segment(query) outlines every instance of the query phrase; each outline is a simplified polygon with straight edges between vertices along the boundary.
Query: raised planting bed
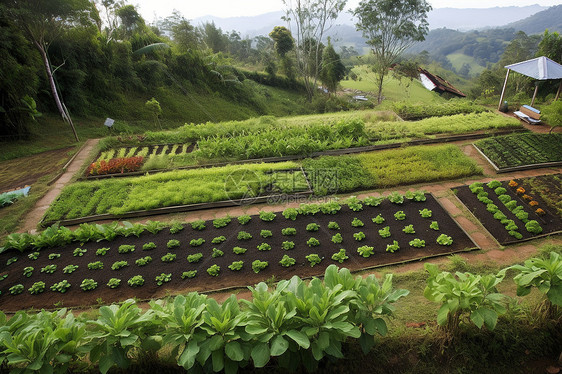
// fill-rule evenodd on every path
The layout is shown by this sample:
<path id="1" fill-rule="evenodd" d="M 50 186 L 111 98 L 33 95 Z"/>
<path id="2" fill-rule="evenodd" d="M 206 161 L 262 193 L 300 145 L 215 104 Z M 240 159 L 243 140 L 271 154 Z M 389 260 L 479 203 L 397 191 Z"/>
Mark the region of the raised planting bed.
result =
<path id="1" fill-rule="evenodd" d="M 551 234 L 562 232 L 562 219 L 541 196 L 539 190 L 529 195 L 528 178 L 503 182 L 493 181 L 486 184 L 476 183 L 455 188 L 456 194 L 461 201 L 496 239 L 501 245 L 510 244 Z M 562 191 L 560 183 L 556 186 L 551 184 L 553 189 L 552 193 L 560 195 Z"/>
<path id="2" fill-rule="evenodd" d="M 348 154 L 395 148 L 408 145 L 432 144 L 487 137 L 493 135 L 511 133 L 525 130 L 517 120 L 490 113 L 469 114 L 427 119 L 415 122 L 381 122 L 351 117 L 332 123 L 321 123 L 302 125 L 280 123 L 276 125 L 263 123 L 241 125 L 238 129 L 228 122 L 223 128 L 211 123 L 196 126 L 190 125 L 171 132 L 147 133 L 146 141 L 158 141 L 175 137 L 179 139 L 189 139 L 197 143 L 197 149 L 190 153 L 176 154 L 146 154 L 150 146 L 146 145 L 133 148 L 124 147 L 104 150 L 102 157 L 96 162 L 107 161 L 109 157 L 136 155 L 127 149 L 141 149 L 146 150 L 136 156 L 143 156 L 145 161 L 141 170 L 133 173 L 123 173 L 119 170 L 110 176 L 136 175 L 147 172 L 152 173 L 176 169 L 218 166 L 233 162 L 276 162 L 328 155 Z M 112 139 L 107 139 L 105 147 L 113 145 Z M 88 176 L 88 178 L 102 178 L 106 176 Z"/>
<path id="3" fill-rule="evenodd" d="M 562 165 L 562 134 L 519 134 L 515 135 L 502 136 L 484 139 L 477 142 L 474 145 L 479 152 L 487 159 L 498 173 Z"/>
<path id="4" fill-rule="evenodd" d="M 410 121 L 418 120 L 431 117 L 435 117 L 448 116 L 460 114 L 473 114 L 485 112 L 489 112 L 489 109 L 482 106 L 474 104 L 472 101 L 462 100 L 464 101 L 458 100 L 444 103 L 427 105 L 427 103 L 419 104 L 404 102 L 398 102 L 393 104 L 393 109 L 402 119 Z"/>
<path id="5" fill-rule="evenodd" d="M 175 156 L 190 153 L 195 149 L 195 145 L 190 143 L 180 144 L 154 144 L 142 146 L 122 147 L 101 152 L 96 159 L 96 161 L 108 161 L 115 158 L 122 158 L 137 157 L 141 156 L 146 159 L 151 156 L 164 155 Z"/>
<path id="6" fill-rule="evenodd" d="M 168 290 L 173 293 L 193 290 L 206 291 L 250 285 L 268 279 L 287 279 L 294 275 L 305 277 L 322 274 L 328 265 L 335 264 L 357 270 L 475 249 L 472 241 L 432 196 L 421 192 L 404 196 L 395 193 L 388 198 L 367 198 L 363 201 L 351 197 L 345 204 L 333 203 L 303 205 L 300 209 L 288 209 L 282 212 L 263 212 L 259 215 L 209 221 L 198 221 L 184 225 L 177 223 L 159 232 L 151 226 L 155 234 L 131 228 L 125 231 L 139 235 L 126 237 L 109 235 L 112 241 L 103 240 L 108 234 L 107 225 L 97 233 L 91 233 L 94 225 L 81 227 L 71 243 L 38 251 L 29 245 L 22 253 L 12 248 L 0 254 L 0 263 L 12 263 L 4 268 L 5 279 L 0 282 L 0 307 L 4 310 L 49 307 L 58 302 L 63 306 L 88 305 L 100 299 L 109 302 L 135 297 L 143 299 L 167 295 Z M 65 279 L 71 286 L 63 293 L 49 290 L 52 285 L 61 285 Z M 29 290 L 37 282 L 45 282 L 45 291 L 38 294 L 31 294 Z M 74 272 L 66 275 L 63 270 L 71 265 L 78 266 Z M 73 236 L 66 231 L 64 235 L 67 241 Z M 23 292 L 12 296 L 10 289 Z M 108 284 L 119 284 L 111 289 Z M 111 281 L 112 277 L 121 281 Z"/>
<path id="7" fill-rule="evenodd" d="M 275 164 L 257 164 L 172 172 L 140 177 L 76 183 L 65 188 L 47 212 L 42 223 L 44 227 L 58 221 L 64 224 L 74 224 L 99 220 L 146 216 L 169 213 L 264 202 L 270 197 L 282 195 L 311 194 L 311 187 L 303 170 L 296 163 L 287 162 Z"/>

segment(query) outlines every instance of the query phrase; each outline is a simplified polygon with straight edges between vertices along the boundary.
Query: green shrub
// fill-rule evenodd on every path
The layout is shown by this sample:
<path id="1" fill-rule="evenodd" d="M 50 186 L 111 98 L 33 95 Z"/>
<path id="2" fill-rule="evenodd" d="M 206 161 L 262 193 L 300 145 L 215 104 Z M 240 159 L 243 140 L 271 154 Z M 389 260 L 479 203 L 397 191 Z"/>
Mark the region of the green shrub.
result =
<path id="1" fill-rule="evenodd" d="M 262 230 L 260 231 L 260 235 L 263 239 L 264 238 L 272 237 L 273 235 L 271 231 L 269 230 Z"/>
<path id="2" fill-rule="evenodd" d="M 255 273 L 259 273 L 260 271 L 264 269 L 268 266 L 268 262 L 266 261 L 264 261 L 256 260 L 252 262 L 252 268 Z"/>
<path id="3" fill-rule="evenodd" d="M 197 253 L 186 256 L 189 263 L 196 263 L 200 261 L 203 257 L 203 254 L 201 253 Z"/>
<path id="4" fill-rule="evenodd" d="M 242 215 L 237 218 L 239 223 L 242 225 L 244 225 L 250 222 L 251 218 L 251 216 L 247 215 Z"/>
<path id="5" fill-rule="evenodd" d="M 257 248 L 260 251 L 270 251 L 272 246 L 267 243 L 262 243 L 258 245 Z"/>
<path id="6" fill-rule="evenodd" d="M 181 278 L 183 279 L 190 278 L 194 278 L 196 276 L 197 272 L 197 270 L 190 270 L 192 271 L 187 271 L 182 273 Z"/>
<path id="7" fill-rule="evenodd" d="M 358 248 L 357 251 L 362 257 L 367 258 L 374 254 L 374 247 L 368 246 L 365 245 Z"/>
<path id="8" fill-rule="evenodd" d="M 287 227 L 289 228 L 286 228 L 282 229 L 282 235 L 287 236 L 292 236 L 296 235 L 297 232 L 295 228 Z"/>
<path id="9" fill-rule="evenodd" d="M 145 266 L 152 262 L 152 257 L 150 256 L 146 256 L 141 258 L 140 258 L 135 261 L 135 264 L 138 266 Z"/>
<path id="10" fill-rule="evenodd" d="M 322 261 L 322 257 L 321 259 L 318 254 L 310 254 L 304 257 L 309 261 L 311 267 L 313 267 L 318 264 Z"/>
<path id="11" fill-rule="evenodd" d="M 342 248 L 337 252 L 332 255 L 332 260 L 342 263 L 349 258 L 346 254 L 346 250 Z"/>
<path id="12" fill-rule="evenodd" d="M 284 255 L 280 262 L 279 262 L 281 266 L 285 267 L 289 267 L 295 265 L 296 261 L 295 259 L 287 255 Z"/>
<path id="13" fill-rule="evenodd" d="M 259 214 L 260 219 L 263 221 L 269 222 L 274 220 L 276 216 L 277 215 L 273 212 L 260 211 Z"/>
<path id="14" fill-rule="evenodd" d="M 213 220 L 213 226 L 216 228 L 221 228 L 226 226 L 231 222 L 231 218 L 229 217 L 223 217 L 225 218 L 220 218 Z"/>
<path id="15" fill-rule="evenodd" d="M 353 236 L 356 241 L 361 241 L 365 239 L 366 235 L 362 232 L 357 232 L 359 233 L 354 233 Z"/>
<path id="16" fill-rule="evenodd" d="M 197 220 L 190 223 L 192 229 L 199 231 L 201 231 L 205 229 L 206 228 L 205 221 L 201 220 Z"/>
<path id="17" fill-rule="evenodd" d="M 145 281 L 143 277 L 144 276 L 138 275 L 131 277 L 127 282 L 130 287 L 139 287 L 143 285 L 144 285 Z"/>
<path id="18" fill-rule="evenodd" d="M 172 274 L 171 273 L 165 274 L 166 273 L 161 273 L 161 274 L 155 277 L 156 284 L 159 286 L 163 285 L 163 284 L 171 281 Z"/>
<path id="19" fill-rule="evenodd" d="M 399 246 L 398 242 L 395 240 L 393 240 L 393 244 L 388 244 L 386 248 L 386 251 L 392 253 L 393 253 L 400 249 Z"/>
<path id="20" fill-rule="evenodd" d="M 83 291 L 90 291 L 95 289 L 96 287 L 97 289 L 98 284 L 95 280 L 91 279 L 84 279 L 81 284 L 80 287 Z"/>
<path id="21" fill-rule="evenodd" d="M 339 230 L 340 228 L 339 224 L 335 222 L 331 221 L 328 224 L 328 229 L 335 230 Z"/>
<path id="22" fill-rule="evenodd" d="M 233 250 L 234 253 L 237 254 L 244 254 L 247 250 L 246 248 L 236 247 L 234 247 Z"/>
<path id="23" fill-rule="evenodd" d="M 240 271 L 243 267 L 244 261 L 234 261 L 227 267 L 231 270 L 236 271 Z"/>
<path id="24" fill-rule="evenodd" d="M 199 239 L 192 239 L 190 242 L 190 246 L 194 247 L 198 247 L 204 244 L 205 242 L 206 241 L 202 238 L 197 238 Z"/>
<path id="25" fill-rule="evenodd" d="M 240 240 L 248 240 L 252 239 L 252 235 L 249 233 L 245 231 L 240 231 L 237 236 L 237 239 Z"/>
<path id="26" fill-rule="evenodd" d="M 118 270 L 123 268 L 129 265 L 127 261 L 117 261 L 113 263 L 111 267 L 112 270 Z"/>
<path id="27" fill-rule="evenodd" d="M 87 267 L 88 267 L 89 270 L 96 270 L 103 269 L 103 263 L 100 261 L 96 261 L 94 262 L 88 263 Z"/>
<path id="28" fill-rule="evenodd" d="M 307 240 L 307 245 L 310 247 L 315 247 L 320 245 L 320 243 L 316 238 L 312 237 Z"/>
<path id="29" fill-rule="evenodd" d="M 161 261 L 164 262 L 168 263 L 172 262 L 176 260 L 176 254 L 168 253 L 167 254 L 161 257 Z"/>
<path id="30" fill-rule="evenodd" d="M 129 252 L 134 252 L 135 248 L 135 245 L 120 245 L 118 249 L 118 253 L 120 254 L 131 253 Z"/>
<path id="31" fill-rule="evenodd" d="M 220 266 L 213 264 L 212 266 L 207 269 L 207 273 L 211 276 L 215 277 L 219 277 L 218 276 L 220 272 Z"/>
<path id="32" fill-rule="evenodd" d="M 318 231 L 320 226 L 318 224 L 314 223 L 311 223 L 306 226 L 306 230 L 310 232 L 314 232 Z"/>
<path id="33" fill-rule="evenodd" d="M 222 257 L 224 254 L 225 253 L 221 250 L 216 249 L 218 248 L 213 248 L 212 251 L 212 258 Z"/>
<path id="34" fill-rule="evenodd" d="M 148 250 L 152 250 L 156 248 L 156 244 L 153 242 L 149 242 L 144 244 L 143 245 L 143 250 L 147 251 Z"/>

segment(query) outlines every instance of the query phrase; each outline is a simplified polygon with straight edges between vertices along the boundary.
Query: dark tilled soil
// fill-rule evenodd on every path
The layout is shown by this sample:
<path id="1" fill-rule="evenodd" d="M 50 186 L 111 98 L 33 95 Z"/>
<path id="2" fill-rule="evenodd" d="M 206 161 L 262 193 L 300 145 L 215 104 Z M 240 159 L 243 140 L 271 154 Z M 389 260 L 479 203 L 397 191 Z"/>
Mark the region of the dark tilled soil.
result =
<path id="1" fill-rule="evenodd" d="M 457 192 L 457 196 L 463 203 L 494 237 L 501 244 L 505 244 L 518 242 L 517 239 L 509 235 L 507 231 L 500 221 L 495 219 L 492 214 L 486 210 L 486 205 L 478 200 L 476 195 L 471 192 L 468 186 L 456 187 Z M 507 193 L 521 205 L 529 215 L 529 220 L 537 220 L 543 229 L 543 234 L 558 232 L 562 230 L 562 220 L 550 210 L 548 206 L 537 194 L 532 197 L 540 204 L 534 208 L 529 206 L 528 202 L 515 192 L 516 188 L 509 187 L 507 181 L 502 183 L 503 187 L 507 189 Z M 532 238 L 537 235 L 528 232 L 525 228 L 525 224 L 512 213 L 505 206 L 498 198 L 494 191 L 484 184 L 484 190 L 490 195 L 488 196 L 499 209 L 505 214 L 507 218 L 513 220 L 518 227 L 520 232 L 523 236 L 522 240 Z M 534 213 L 539 207 L 546 211 L 546 215 L 540 216 Z M 525 179 L 515 180 L 521 185 L 525 185 Z"/>
<path id="2" fill-rule="evenodd" d="M 0 308 L 4 310 L 51 307 L 58 302 L 64 306 L 90 305 L 100 299 L 104 302 L 112 302 L 132 297 L 145 298 L 161 297 L 167 294 L 191 291 L 207 291 L 230 287 L 252 285 L 273 277 L 277 280 L 289 278 L 294 275 L 305 277 L 321 275 L 327 266 L 334 263 L 353 270 L 466 250 L 474 247 L 473 243 L 431 195 L 427 195 L 427 201 L 422 203 L 405 201 L 404 205 L 395 205 L 386 200 L 378 207 L 364 206 L 364 211 L 354 212 L 345 206 L 337 215 L 299 216 L 296 221 L 286 220 L 279 211 L 273 222 L 263 222 L 255 215 L 247 225 L 242 225 L 234 218 L 230 224 L 223 228 L 215 229 L 210 221 L 206 222 L 206 229 L 197 232 L 188 225 L 182 231 L 172 236 L 167 228 L 155 236 L 145 232 L 139 237 L 118 238 L 111 242 L 87 243 L 80 247 L 87 249 L 87 253 L 81 257 L 73 257 L 73 250 L 81 245 L 76 243 L 60 248 L 43 250 L 37 260 L 28 259 L 27 252 L 22 255 L 12 251 L 0 255 L 0 263 L 8 277 L 0 283 Z M 66 278 L 73 285 L 64 295 L 48 290 L 51 285 Z M 92 278 L 98 282 L 98 288 L 88 292 L 82 291 L 79 286 L 84 278 Z M 47 288 L 43 294 L 31 295 L 27 290 L 36 281 L 45 281 Z M 137 274 L 143 275 L 146 284 L 138 289 L 127 286 L 127 280 Z M 364 245 L 373 246 L 376 253 L 369 258 L 363 258 L 357 252 L 357 248 Z M 344 247 L 350 258 L 340 265 L 330 257 Z M 162 273 L 172 273 L 172 281 L 158 288 L 154 278 Z M 255 259 L 269 262 L 269 266 L 257 275 L 250 266 Z M 451 236 L 455 242 L 450 246 L 437 245 L 436 238 L 443 233 Z M 285 253 L 296 259 L 296 265 L 288 268 L 282 267 L 279 262 Z M 318 265 L 311 268 L 305 256 L 312 253 L 318 254 L 324 260 Z M 26 289 L 21 295 L 11 296 L 8 291 L 11 285 L 22 283 Z M 118 247 L 123 244 L 133 244 L 137 247 L 133 253 L 119 254 Z M 105 285 L 112 276 L 121 279 L 123 283 L 116 289 L 110 289 Z M 117 271 L 111 270 L 111 265 L 118 260 L 127 260 L 130 266 Z M 410 247 L 408 243 L 415 238 L 425 239 L 426 247 L 418 249 Z M 135 265 L 135 259 L 150 255 L 153 260 L 149 265 L 142 267 Z M 199 263 L 191 264 L 187 261 L 187 255 L 201 252 L 204 256 Z M 208 275 L 206 269 L 214 264 L 220 265 L 221 271 L 218 277 Z M 232 261 L 244 260 L 244 268 L 240 271 L 233 271 L 228 268 Z M 88 270 L 87 264 L 99 260 L 104 263 L 104 270 Z M 51 274 L 40 273 L 41 268 L 51 263 L 57 265 L 56 273 Z M 168 252 L 177 254 L 176 262 L 163 263 L 160 258 Z M 393 240 L 397 240 L 401 249 L 394 253 L 385 252 L 387 244 L 392 244 Z M 181 280 L 181 273 L 190 270 L 198 270 L 196 278 Z M 390 225 L 391 237 L 383 239 L 378 233 L 378 229 Z M 282 236 L 281 229 L 293 226 L 297 231 L 297 236 Z M 311 237 L 317 238 L 322 245 L 310 249 L 305 242 Z M 182 245 L 178 248 L 168 250 L 166 244 L 171 239 L 178 239 Z M 61 270 L 68 264 L 79 265 L 78 270 L 68 275 Z M 239 231 L 250 232 L 252 240 L 244 241 L 236 239 Z M 295 249 L 286 251 L 281 248 L 282 241 L 295 241 Z M 434 211 L 432 218 L 422 218 L 418 211 L 424 208 Z M 321 226 L 318 232 L 306 232 L 306 225 L 313 222 Z M 155 250 L 142 251 L 142 244 L 152 241 L 158 246 Z M 29 279 L 22 275 L 25 266 L 32 266 L 36 269 Z M 416 234 L 405 234 L 401 229 L 408 224 L 414 224 Z M 362 230 L 367 236 L 361 243 L 353 239 L 353 234 Z M 380 213 L 387 221 L 378 226 L 370 220 Z M 191 247 L 189 241 L 198 238 L 206 239 L 201 247 Z M 350 223 L 356 217 L 364 222 L 364 228 L 353 228 Z M 339 231 L 343 236 L 343 244 L 334 244 L 331 239 Z M 402 221 L 395 220 L 394 213 L 403 209 L 407 217 Z M 217 245 L 211 243 L 212 238 L 224 235 L 228 240 Z M 104 247 L 111 248 L 105 256 L 95 256 L 96 249 Z M 215 247 L 225 252 L 223 257 L 212 258 L 211 253 Z M 249 249 L 245 254 L 237 255 L 231 251 L 236 246 Z M 257 246 L 262 243 L 268 243 L 273 248 L 269 251 L 258 251 Z M 272 230 L 273 236 L 265 239 L 259 235 L 262 229 Z M 327 229 L 329 221 L 337 222 L 341 228 L 337 231 Z M 432 220 L 439 221 L 440 231 L 431 230 L 429 226 Z M 18 255 L 19 260 L 9 266 L 5 266 L 7 259 Z M 61 258 L 52 261 L 47 258 L 50 253 L 61 253 Z"/>
<path id="3" fill-rule="evenodd" d="M 56 171 L 61 169 L 64 164 L 70 157 L 69 152 L 74 148 L 66 148 L 44 152 L 31 156 L 5 161 L 0 163 L 0 193 L 6 191 L 23 187 L 27 185 L 31 185 L 43 176 L 48 175 Z"/>

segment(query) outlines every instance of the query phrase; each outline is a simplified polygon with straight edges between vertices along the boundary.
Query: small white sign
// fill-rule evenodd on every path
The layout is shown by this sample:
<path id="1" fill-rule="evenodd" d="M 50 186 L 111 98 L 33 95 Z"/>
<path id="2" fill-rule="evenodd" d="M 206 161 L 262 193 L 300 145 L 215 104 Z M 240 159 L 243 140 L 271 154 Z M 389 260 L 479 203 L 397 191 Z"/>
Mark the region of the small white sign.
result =
<path id="1" fill-rule="evenodd" d="M 115 121 L 114 120 L 110 118 L 106 118 L 106 121 L 105 119 L 104 125 L 110 128 L 112 127 Z"/>

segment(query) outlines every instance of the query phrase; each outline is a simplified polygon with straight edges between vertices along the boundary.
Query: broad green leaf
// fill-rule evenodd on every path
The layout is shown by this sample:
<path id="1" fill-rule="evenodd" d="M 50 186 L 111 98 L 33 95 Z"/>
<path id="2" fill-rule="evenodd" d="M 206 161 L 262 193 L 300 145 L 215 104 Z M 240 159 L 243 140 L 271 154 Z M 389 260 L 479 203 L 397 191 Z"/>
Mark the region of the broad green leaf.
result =
<path id="1" fill-rule="evenodd" d="M 273 338 L 271 345 L 271 356 L 279 356 L 286 352 L 289 346 L 289 342 L 284 338 L 280 335 L 277 335 L 277 336 Z"/>
<path id="2" fill-rule="evenodd" d="M 385 336 L 387 333 L 387 326 L 385 321 L 381 318 L 378 318 L 373 320 L 375 326 L 377 331 L 378 331 L 381 336 Z"/>
<path id="3" fill-rule="evenodd" d="M 470 316 L 471 321 L 480 329 L 481 329 L 484 323 L 484 316 L 481 314 L 480 309 L 477 309 L 472 312 Z"/>
<path id="4" fill-rule="evenodd" d="M 535 271 L 524 275 L 519 278 L 518 277 L 517 283 L 518 285 L 525 286 L 529 285 L 535 278 L 540 277 L 543 273 L 547 271 L 546 269 L 540 269 L 542 270 Z"/>
<path id="5" fill-rule="evenodd" d="M 446 324 L 447 322 L 447 317 L 449 313 L 449 308 L 447 304 L 443 304 L 439 310 L 437 316 L 437 321 L 438 325 L 442 326 Z"/>
<path id="6" fill-rule="evenodd" d="M 267 332 L 267 328 L 255 325 L 247 325 L 245 328 L 246 332 L 253 335 L 259 335 L 264 333 Z"/>
<path id="7" fill-rule="evenodd" d="M 559 306 L 562 307 L 562 283 L 557 283 L 559 284 L 555 284 L 551 285 L 550 290 L 547 292 L 547 296 L 550 301 L 554 304 Z"/>
<path id="8" fill-rule="evenodd" d="M 308 337 L 303 333 L 296 330 L 290 330 L 285 333 L 285 335 L 289 337 L 294 341 L 301 347 L 307 350 L 310 346 L 310 341 Z"/>
<path id="9" fill-rule="evenodd" d="M 199 352 L 200 348 L 196 341 L 192 340 L 185 348 L 182 353 L 178 359 L 178 365 L 182 366 L 184 369 L 188 370 L 194 365 L 197 354 Z"/>
<path id="10" fill-rule="evenodd" d="M 243 351 L 239 342 L 235 341 L 232 341 L 225 344 L 225 352 L 227 356 L 228 357 L 233 361 L 242 361 L 244 357 L 244 355 Z"/>
<path id="11" fill-rule="evenodd" d="M 109 370 L 114 364 L 114 363 L 111 357 L 107 355 L 102 355 L 99 360 L 99 369 L 102 374 L 106 374 Z"/>
<path id="12" fill-rule="evenodd" d="M 257 367 L 262 367 L 266 365 L 269 360 L 271 355 L 269 345 L 266 343 L 259 343 L 254 346 L 251 352 L 251 356 L 254 362 L 254 366 Z"/>
<path id="13" fill-rule="evenodd" d="M 224 369 L 224 355 L 222 351 L 223 350 L 216 350 L 214 351 L 213 351 L 211 356 L 212 360 L 212 363 L 213 371 L 218 372 Z"/>

